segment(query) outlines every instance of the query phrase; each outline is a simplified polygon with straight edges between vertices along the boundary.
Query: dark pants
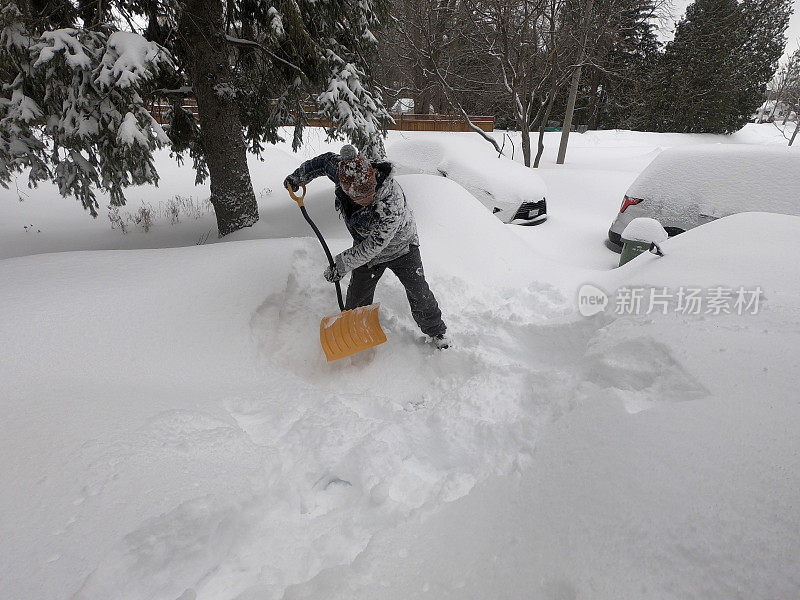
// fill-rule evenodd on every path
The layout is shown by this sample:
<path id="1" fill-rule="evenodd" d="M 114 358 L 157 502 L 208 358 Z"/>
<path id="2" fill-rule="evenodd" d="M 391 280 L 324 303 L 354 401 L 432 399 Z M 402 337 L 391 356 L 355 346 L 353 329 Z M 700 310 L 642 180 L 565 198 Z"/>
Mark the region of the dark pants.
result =
<path id="1" fill-rule="evenodd" d="M 348 310 L 361 306 L 372 304 L 375 289 L 380 278 L 387 268 L 396 275 L 405 288 L 413 318 L 424 334 L 434 336 L 444 334 L 446 330 L 438 304 L 425 279 L 419 248 L 412 245 L 409 252 L 396 259 L 370 267 L 366 265 L 359 267 L 352 271 L 344 309 Z"/>

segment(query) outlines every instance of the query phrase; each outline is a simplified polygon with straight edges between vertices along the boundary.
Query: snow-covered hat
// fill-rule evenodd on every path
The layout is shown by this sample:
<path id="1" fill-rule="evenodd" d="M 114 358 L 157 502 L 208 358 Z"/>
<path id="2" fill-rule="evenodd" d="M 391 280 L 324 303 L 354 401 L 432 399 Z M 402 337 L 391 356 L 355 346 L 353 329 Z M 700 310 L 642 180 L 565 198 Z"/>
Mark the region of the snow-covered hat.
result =
<path id="1" fill-rule="evenodd" d="M 340 183 L 344 191 L 353 198 L 369 195 L 375 191 L 376 183 L 375 173 L 370 161 L 353 146 L 348 144 L 342 147 L 340 154 L 340 160 L 338 171 Z"/>

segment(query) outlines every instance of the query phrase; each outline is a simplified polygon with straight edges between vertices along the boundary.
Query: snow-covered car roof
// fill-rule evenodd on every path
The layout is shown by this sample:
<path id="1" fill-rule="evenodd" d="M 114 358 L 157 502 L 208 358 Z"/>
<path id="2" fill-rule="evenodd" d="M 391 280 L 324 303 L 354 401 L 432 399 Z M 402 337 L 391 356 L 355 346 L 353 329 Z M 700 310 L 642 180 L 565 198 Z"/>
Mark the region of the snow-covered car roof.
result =
<path id="1" fill-rule="evenodd" d="M 800 152 L 793 148 L 734 144 L 715 144 L 669 148 L 660 153 L 630 186 L 627 193 L 629 197 L 647 199 L 651 207 L 661 212 L 682 211 L 687 207 L 696 207 L 701 212 L 717 218 L 744 211 L 764 211 L 800 215 Z"/>
<path id="2" fill-rule="evenodd" d="M 499 157 L 490 145 L 473 133 L 454 133 L 447 136 L 418 136 L 398 142 L 389 147 L 387 152 L 389 159 L 394 162 L 399 173 L 422 173 L 443 175 L 454 180 L 469 191 L 485 204 L 502 203 L 513 205 L 540 200 L 548 195 L 546 185 L 540 176 L 533 170 L 504 156 Z"/>

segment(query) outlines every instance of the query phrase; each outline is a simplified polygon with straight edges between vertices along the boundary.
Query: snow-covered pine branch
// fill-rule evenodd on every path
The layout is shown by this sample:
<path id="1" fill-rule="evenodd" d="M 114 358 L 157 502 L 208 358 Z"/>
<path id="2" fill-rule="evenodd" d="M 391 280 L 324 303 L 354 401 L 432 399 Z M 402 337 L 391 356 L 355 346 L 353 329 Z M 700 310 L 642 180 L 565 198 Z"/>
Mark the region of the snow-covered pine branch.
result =
<path id="1" fill-rule="evenodd" d="M 62 195 L 73 195 L 95 217 L 98 205 L 95 193 L 97 188 L 108 191 L 112 205 L 124 205 L 123 189 L 130 185 L 157 183 L 158 177 L 152 159 L 152 151 L 170 142 L 165 133 L 149 112 L 140 94 L 142 84 L 152 78 L 159 69 L 172 64 L 169 54 L 160 46 L 133 33 L 119 31 L 109 34 L 94 30 L 63 28 L 31 35 L 26 29 L 21 11 L 12 0 L 0 10 L 0 60 L 16 66 L 17 78 L 0 90 L 0 185 L 6 187 L 13 175 L 29 168 L 29 186 L 34 187 L 42 180 L 54 180 Z"/>
<path id="2" fill-rule="evenodd" d="M 381 157 L 384 153 L 382 122 L 390 120 L 379 92 L 368 89 L 363 83 L 366 77 L 364 70 L 352 62 L 345 61 L 334 50 L 326 50 L 326 59 L 329 64 L 330 74 L 326 91 L 317 96 L 317 104 L 321 114 L 332 122 L 328 132 L 331 136 L 335 134 L 345 136 L 369 156 Z"/>

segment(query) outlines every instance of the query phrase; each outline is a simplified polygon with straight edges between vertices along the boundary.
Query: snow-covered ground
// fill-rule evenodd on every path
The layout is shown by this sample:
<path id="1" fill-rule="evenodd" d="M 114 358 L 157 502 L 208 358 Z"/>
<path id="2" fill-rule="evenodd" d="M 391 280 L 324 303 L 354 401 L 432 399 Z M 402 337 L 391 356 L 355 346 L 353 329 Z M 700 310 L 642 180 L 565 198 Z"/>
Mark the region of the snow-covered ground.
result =
<path id="1" fill-rule="evenodd" d="M 443 353 L 421 343 L 400 284 L 388 273 L 376 292 L 389 343 L 333 364 L 326 363 L 317 338 L 320 317 L 336 312 L 335 295 L 321 276 L 325 258 L 296 207 L 279 188 L 283 177 L 306 157 L 336 147 L 314 133 L 299 155 L 280 145 L 250 165 L 263 219 L 255 226 L 217 242 L 211 212 L 170 224 L 166 206 L 176 195 L 193 198 L 183 205 L 202 209 L 208 188 L 193 185 L 193 173 L 159 156 L 162 187 L 133 189 L 120 215 L 136 213 L 142 201 L 161 214 L 148 233 L 130 222 L 128 234 L 112 228 L 105 209 L 94 222 L 73 201 L 55 197 L 52 187 L 0 193 L 0 478 L 0 597 L 18 599 L 245 600 L 311 598 L 541 598 L 553 600 L 612 598 L 792 598 L 800 595 L 800 445 L 797 441 L 800 373 L 800 218 L 751 213 L 725 218 L 663 243 L 664 258 L 645 253 L 620 269 L 603 240 L 627 186 L 662 147 L 707 142 L 786 144 L 771 126 L 749 126 L 731 138 L 611 131 L 572 135 L 566 166 L 555 166 L 556 134 L 548 138 L 542 175 L 548 186 L 548 222 L 531 229 L 504 225 L 452 181 L 420 174 L 399 178 L 417 216 L 426 271 L 456 345 Z M 345 229 L 332 210 L 332 184 L 319 180 L 310 186 L 306 204 L 336 252 L 348 244 Z M 579 289 L 609 303 L 595 316 L 580 316 Z M 699 290 L 702 311 L 677 310 L 686 290 Z M 437 134 L 457 145 L 460 134 Z"/>

